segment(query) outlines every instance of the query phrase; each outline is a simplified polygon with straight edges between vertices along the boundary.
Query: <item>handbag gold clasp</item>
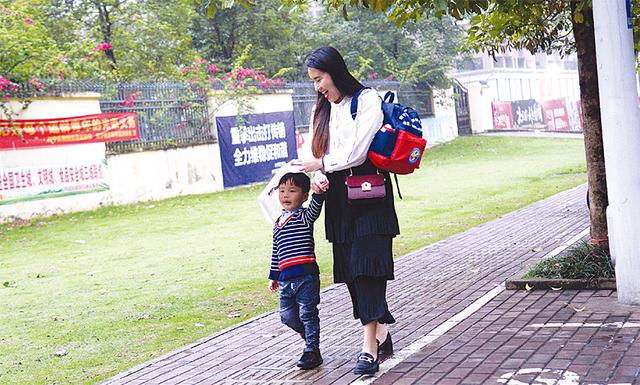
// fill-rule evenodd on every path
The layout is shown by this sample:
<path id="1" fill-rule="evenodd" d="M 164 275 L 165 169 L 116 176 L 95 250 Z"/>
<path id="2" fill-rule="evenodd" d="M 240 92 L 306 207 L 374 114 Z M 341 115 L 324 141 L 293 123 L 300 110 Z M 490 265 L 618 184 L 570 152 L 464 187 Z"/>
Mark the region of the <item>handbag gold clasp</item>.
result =
<path id="1" fill-rule="evenodd" d="M 363 182 L 361 185 L 362 192 L 363 191 L 371 191 L 371 183 L 369 182 Z"/>

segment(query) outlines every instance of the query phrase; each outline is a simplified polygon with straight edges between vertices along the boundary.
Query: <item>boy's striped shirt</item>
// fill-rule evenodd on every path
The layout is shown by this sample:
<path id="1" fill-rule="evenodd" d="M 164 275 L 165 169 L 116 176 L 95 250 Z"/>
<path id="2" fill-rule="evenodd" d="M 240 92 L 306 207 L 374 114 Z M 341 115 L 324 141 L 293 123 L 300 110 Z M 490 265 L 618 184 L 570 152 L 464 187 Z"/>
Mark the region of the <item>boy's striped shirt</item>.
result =
<path id="1" fill-rule="evenodd" d="M 269 275 L 269 279 L 282 281 L 308 274 L 320 274 L 316 261 L 314 249 L 313 226 L 320 214 L 324 200 L 324 195 L 312 194 L 312 198 L 308 208 L 304 208 L 293 213 L 282 222 L 278 219 L 275 224 L 273 230 L 272 260 Z"/>

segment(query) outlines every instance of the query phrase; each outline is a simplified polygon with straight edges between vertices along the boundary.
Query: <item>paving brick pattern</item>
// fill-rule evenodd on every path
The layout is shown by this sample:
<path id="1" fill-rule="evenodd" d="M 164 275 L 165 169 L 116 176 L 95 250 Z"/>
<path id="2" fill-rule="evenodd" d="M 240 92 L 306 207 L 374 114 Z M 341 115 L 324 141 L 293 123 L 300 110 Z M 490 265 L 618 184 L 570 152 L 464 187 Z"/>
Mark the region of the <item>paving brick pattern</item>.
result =
<path id="1" fill-rule="evenodd" d="M 618 306 L 614 312 L 603 304 L 615 303 L 615 292 L 544 291 L 520 292 L 505 291 L 460 324 L 377 379 L 375 384 L 491 384 L 508 383 L 500 377 L 516 371 L 510 384 L 535 383 L 537 376 L 543 380 L 560 377 L 568 370 L 592 383 L 633 382 L 639 379 L 640 346 L 636 343 L 639 329 L 593 328 L 531 328 L 529 324 L 552 322 L 583 322 L 640 321 L 640 311 Z M 395 350 L 399 351 L 428 333 L 524 267 L 532 265 L 551 251 L 588 227 L 588 213 L 584 205 L 585 190 L 583 186 L 559 194 L 405 256 L 396 262 L 396 280 L 389 283 L 388 298 L 391 310 L 398 322 L 392 326 Z M 321 293 L 321 348 L 325 363 L 318 370 L 302 371 L 294 366 L 304 346 L 298 336 L 280 324 L 277 312 L 269 313 L 170 353 L 156 360 L 140 365 L 103 382 L 110 385 L 123 384 L 347 384 L 358 378 L 350 372 L 361 344 L 361 326 L 353 317 L 346 286 L 333 285 Z M 599 300 L 600 310 L 595 311 L 591 303 Z"/>

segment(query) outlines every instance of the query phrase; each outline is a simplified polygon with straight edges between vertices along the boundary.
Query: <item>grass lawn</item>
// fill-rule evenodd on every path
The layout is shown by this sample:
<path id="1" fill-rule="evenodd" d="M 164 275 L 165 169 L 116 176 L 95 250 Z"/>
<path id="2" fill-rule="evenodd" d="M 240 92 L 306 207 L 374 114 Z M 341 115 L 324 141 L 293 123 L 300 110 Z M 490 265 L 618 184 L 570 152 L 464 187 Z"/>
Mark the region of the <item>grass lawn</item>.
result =
<path id="1" fill-rule="evenodd" d="M 271 226 L 264 221 L 255 200 L 263 185 L 204 195 L 183 197 L 122 207 L 108 207 L 95 211 L 42 219 L 27 224 L 0 225 L 0 384 L 90 384 L 275 307 L 278 298 L 266 290 L 271 246 Z M 394 255 L 400 256 L 586 181 L 583 141 L 579 139 L 484 137 L 466 137 L 428 151 L 423 168 L 413 175 L 399 177 L 404 201 L 396 200 L 402 233 L 394 244 Z M 330 246 L 325 240 L 322 217 L 316 227 L 317 252 L 324 285 L 332 284 Z"/>

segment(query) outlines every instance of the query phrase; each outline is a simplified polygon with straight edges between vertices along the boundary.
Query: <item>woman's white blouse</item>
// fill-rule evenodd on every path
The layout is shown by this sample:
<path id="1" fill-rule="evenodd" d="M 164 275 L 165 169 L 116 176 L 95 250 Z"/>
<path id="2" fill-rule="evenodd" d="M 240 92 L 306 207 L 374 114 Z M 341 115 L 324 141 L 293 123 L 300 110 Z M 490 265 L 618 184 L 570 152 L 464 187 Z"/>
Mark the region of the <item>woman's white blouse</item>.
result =
<path id="1" fill-rule="evenodd" d="M 323 160 L 325 172 L 339 171 L 360 165 L 366 160 L 369 147 L 378 129 L 382 126 L 383 116 L 381 105 L 381 99 L 376 91 L 372 89 L 364 89 L 359 97 L 357 113 L 355 121 L 351 115 L 351 97 L 344 97 L 342 101 L 336 104 L 331 102 L 331 112 L 329 122 L 329 144 L 327 152 L 324 156 Z M 313 127 L 313 117 L 311 127 L 311 132 Z"/>

